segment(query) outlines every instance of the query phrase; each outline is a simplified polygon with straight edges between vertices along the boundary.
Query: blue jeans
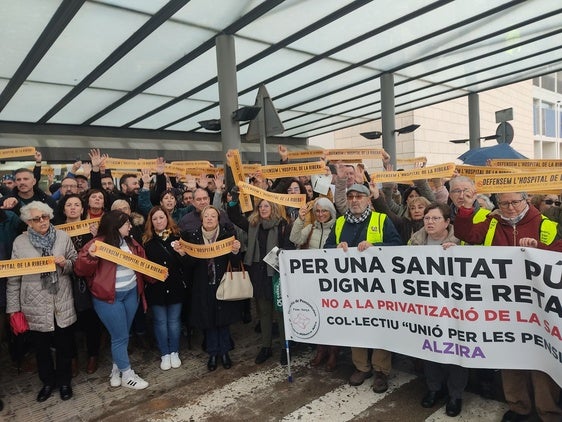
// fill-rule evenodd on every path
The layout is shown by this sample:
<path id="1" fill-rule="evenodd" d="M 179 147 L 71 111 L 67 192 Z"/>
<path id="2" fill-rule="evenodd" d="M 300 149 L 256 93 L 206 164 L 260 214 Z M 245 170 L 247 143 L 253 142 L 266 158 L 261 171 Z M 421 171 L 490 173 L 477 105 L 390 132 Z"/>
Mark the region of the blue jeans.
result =
<path id="1" fill-rule="evenodd" d="M 206 347 L 207 351 L 210 356 L 218 355 L 222 355 L 228 352 L 232 349 L 232 343 L 231 345 L 229 326 L 224 326 L 213 328 L 205 329 L 205 337 Z"/>
<path id="2" fill-rule="evenodd" d="M 114 304 L 106 302 L 93 297 L 93 306 L 103 324 L 104 324 L 111 336 L 111 349 L 113 361 L 117 366 L 121 372 L 131 369 L 127 350 L 129 339 L 129 331 L 138 306 L 138 302 L 137 287 L 126 291 L 116 292 Z"/>
<path id="3" fill-rule="evenodd" d="M 182 303 L 173 304 L 165 306 L 159 305 L 152 305 L 154 331 L 157 342 L 162 356 L 179 351 L 179 345 L 181 330 L 181 315 Z"/>

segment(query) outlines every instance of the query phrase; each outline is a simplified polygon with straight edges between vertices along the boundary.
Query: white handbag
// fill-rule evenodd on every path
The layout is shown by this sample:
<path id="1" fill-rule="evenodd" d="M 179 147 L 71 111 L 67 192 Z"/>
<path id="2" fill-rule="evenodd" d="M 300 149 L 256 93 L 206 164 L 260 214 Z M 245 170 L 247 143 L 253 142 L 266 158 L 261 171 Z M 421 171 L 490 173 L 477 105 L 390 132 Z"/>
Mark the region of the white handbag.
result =
<path id="1" fill-rule="evenodd" d="M 233 271 L 229 260 L 227 267 L 227 269 L 222 278 L 216 293 L 216 298 L 219 300 L 230 301 L 234 301 L 246 299 L 253 297 L 253 287 L 248 273 L 244 268 L 243 264 L 241 263 L 241 271 Z"/>

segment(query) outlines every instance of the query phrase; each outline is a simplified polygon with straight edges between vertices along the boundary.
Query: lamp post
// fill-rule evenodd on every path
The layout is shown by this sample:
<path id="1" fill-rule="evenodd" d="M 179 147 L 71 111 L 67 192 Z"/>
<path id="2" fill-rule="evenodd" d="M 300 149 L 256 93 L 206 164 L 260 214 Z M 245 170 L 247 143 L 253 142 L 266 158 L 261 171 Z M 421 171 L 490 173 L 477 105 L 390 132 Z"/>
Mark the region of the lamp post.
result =
<path id="1" fill-rule="evenodd" d="M 413 132 L 421 126 L 417 124 L 412 124 L 398 129 L 394 129 L 392 132 L 393 136 L 396 132 L 397 135 L 411 133 Z M 384 134 L 380 131 L 372 131 L 368 132 L 363 132 L 359 134 L 367 139 L 372 140 L 381 138 Z M 396 163 L 396 157 L 391 157 L 391 164 L 392 162 L 394 167 Z M 386 150 L 384 147 L 384 142 L 382 147 Z"/>

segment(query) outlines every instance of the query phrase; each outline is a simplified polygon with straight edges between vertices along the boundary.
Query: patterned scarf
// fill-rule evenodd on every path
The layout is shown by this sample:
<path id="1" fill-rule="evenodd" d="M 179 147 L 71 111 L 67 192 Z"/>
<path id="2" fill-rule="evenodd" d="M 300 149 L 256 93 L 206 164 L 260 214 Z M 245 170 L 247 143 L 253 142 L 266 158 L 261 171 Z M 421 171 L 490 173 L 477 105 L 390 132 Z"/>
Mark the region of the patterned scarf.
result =
<path id="1" fill-rule="evenodd" d="M 155 233 L 163 240 L 161 241 L 166 241 L 170 235 L 171 234 L 171 230 L 169 229 L 165 229 L 165 230 L 159 233 Z"/>
<path id="2" fill-rule="evenodd" d="M 218 226 L 213 230 L 209 231 L 201 227 L 204 244 L 210 244 L 215 242 L 218 236 L 219 226 Z M 207 263 L 208 281 L 209 285 L 216 285 L 216 270 L 215 265 L 214 258 L 207 259 Z"/>
<path id="3" fill-rule="evenodd" d="M 368 206 L 363 213 L 358 217 L 354 216 L 349 209 L 346 210 L 344 215 L 346 222 L 348 222 L 354 224 L 358 224 L 363 222 L 368 219 L 371 215 L 371 210 Z"/>
<path id="4" fill-rule="evenodd" d="M 39 234 L 30 227 L 28 227 L 28 234 L 30 242 L 35 248 L 41 250 L 42 256 L 52 256 L 53 254 L 52 249 L 56 239 L 56 232 L 54 227 L 51 223 L 46 234 L 44 235 Z M 59 292 L 59 285 L 58 283 L 59 279 L 57 269 L 53 272 L 45 272 L 40 275 L 43 290 L 47 290 L 50 294 L 55 295 Z"/>

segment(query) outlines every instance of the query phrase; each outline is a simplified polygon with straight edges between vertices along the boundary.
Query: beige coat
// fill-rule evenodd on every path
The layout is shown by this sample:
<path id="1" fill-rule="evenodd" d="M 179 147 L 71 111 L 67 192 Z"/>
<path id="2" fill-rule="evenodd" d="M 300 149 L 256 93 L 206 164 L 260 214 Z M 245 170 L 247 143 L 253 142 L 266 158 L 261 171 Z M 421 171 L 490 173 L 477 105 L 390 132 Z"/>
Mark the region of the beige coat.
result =
<path id="1" fill-rule="evenodd" d="M 59 281 L 59 290 L 57 294 L 53 295 L 42 289 L 40 274 L 32 274 L 7 278 L 7 303 L 6 314 L 23 311 L 31 330 L 43 332 L 55 331 L 55 321 L 60 328 L 68 327 L 76 321 L 76 314 L 74 306 L 72 287 L 70 276 L 77 254 L 70 238 L 64 231 L 56 230 L 56 238 L 53 248 L 53 256 L 63 256 L 67 259 L 64 269 L 56 265 Z M 41 252 L 31 245 L 27 232 L 23 233 L 15 239 L 13 246 L 12 259 L 30 258 L 41 257 Z"/>
<path id="2" fill-rule="evenodd" d="M 413 234 L 408 244 L 414 246 L 423 245 L 427 245 L 428 234 L 423 226 L 422 228 Z M 454 229 L 453 225 L 449 224 L 447 228 L 447 236 L 441 243 L 451 242 L 452 243 L 459 244 L 460 240 L 454 236 Z"/>

